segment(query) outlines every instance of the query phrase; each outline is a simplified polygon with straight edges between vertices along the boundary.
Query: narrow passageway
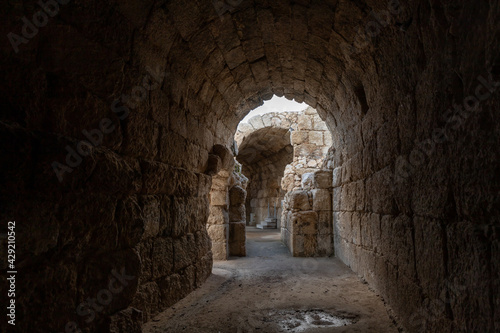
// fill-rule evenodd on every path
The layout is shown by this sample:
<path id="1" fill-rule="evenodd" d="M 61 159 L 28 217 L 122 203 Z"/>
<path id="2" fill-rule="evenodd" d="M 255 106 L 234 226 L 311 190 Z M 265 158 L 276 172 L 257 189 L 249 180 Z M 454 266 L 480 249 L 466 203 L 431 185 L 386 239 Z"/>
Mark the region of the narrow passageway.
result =
<path id="1" fill-rule="evenodd" d="M 398 332 L 395 327 L 382 300 L 347 267 L 336 258 L 302 258 L 292 257 L 285 246 L 280 241 L 280 233 L 276 230 L 262 230 L 247 226 L 247 257 L 240 258 L 232 257 L 227 261 L 215 261 L 212 274 L 204 285 L 145 325 L 143 329 L 143 333 L 178 332 L 353 332 Z"/>

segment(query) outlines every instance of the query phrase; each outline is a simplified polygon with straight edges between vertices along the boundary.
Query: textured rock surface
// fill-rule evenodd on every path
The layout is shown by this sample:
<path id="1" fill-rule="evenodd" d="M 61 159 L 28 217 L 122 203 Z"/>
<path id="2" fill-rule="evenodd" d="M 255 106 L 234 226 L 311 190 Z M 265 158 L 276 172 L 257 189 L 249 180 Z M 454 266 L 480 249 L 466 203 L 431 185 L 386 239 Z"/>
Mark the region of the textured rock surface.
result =
<path id="1" fill-rule="evenodd" d="M 281 200 L 284 194 L 280 184 L 286 165 L 292 162 L 293 154 L 293 149 L 290 142 L 290 134 L 289 129 L 292 123 L 296 121 L 297 114 L 290 112 L 270 113 L 260 116 L 253 116 L 248 123 L 240 123 L 235 135 L 235 141 L 239 148 L 237 159 L 242 165 L 242 172 L 249 180 L 246 203 L 246 224 L 255 226 L 265 220 L 269 214 L 273 215 L 275 208 L 279 213 L 281 209 Z M 270 211 L 268 214 L 268 206 Z"/>
<path id="2" fill-rule="evenodd" d="M 302 186 L 295 190 L 286 193 L 283 203 L 281 234 L 282 241 L 288 248 L 293 256 L 300 257 L 307 257 L 328 256 L 332 255 L 334 250 L 333 245 L 332 200 L 331 170 L 319 170 L 313 173 L 303 173 L 301 182 Z"/>
<path id="3" fill-rule="evenodd" d="M 303 182 L 303 175 L 315 172 L 320 169 L 327 154 L 328 150 L 332 143 L 332 137 L 324 122 L 313 108 L 309 107 L 298 115 L 297 122 L 293 128 L 294 129 L 291 133 L 291 143 L 294 149 L 294 154 L 293 161 L 286 167 L 281 184 L 282 188 L 286 191 L 293 191 L 301 188 L 305 188 Z"/>
<path id="4" fill-rule="evenodd" d="M 210 209 L 206 227 L 208 234 L 212 243 L 212 254 L 214 260 L 227 260 L 229 256 L 245 256 L 245 228 L 246 220 L 245 211 L 246 187 L 248 183 L 248 179 L 243 175 L 233 171 L 235 163 L 234 158 L 230 151 L 224 147 L 215 145 L 213 151 L 217 151 L 221 166 L 225 167 L 212 177 L 212 186 L 209 193 L 210 201 Z"/>
<path id="5" fill-rule="evenodd" d="M 249 122 L 239 124 L 235 136 L 235 140 L 239 148 L 238 160 L 242 163 L 242 170 L 249 179 L 247 203 L 247 221 L 249 225 L 255 225 L 263 221 L 271 214 L 278 218 L 278 228 L 281 224 L 282 201 L 286 192 L 300 187 L 300 181 L 302 174 L 317 170 L 321 165 L 331 142 L 331 136 L 324 123 L 313 108 L 310 107 L 300 112 L 289 112 L 271 113 L 252 117 Z"/>
<path id="6" fill-rule="evenodd" d="M 500 196 L 499 148 L 500 140 L 498 81 L 500 77 L 499 8 L 496 2 L 458 0 L 454 1 L 374 1 L 247 1 L 217 8 L 211 1 L 70 1 L 19 44 L 17 53 L 6 36 L 11 32 L 22 35 L 25 15 L 29 21 L 40 8 L 34 1 L 8 2 L 2 10 L 0 139 L 2 143 L 0 173 L 1 221 L 17 220 L 18 310 L 18 331 L 62 331 L 68 322 L 77 321 L 84 330 L 107 332 L 111 317 L 116 328 L 132 319 L 138 321 L 174 303 L 202 283 L 209 274 L 213 259 L 206 227 L 209 212 L 210 177 L 205 173 L 214 143 L 229 147 L 239 121 L 252 109 L 274 94 L 304 101 L 316 109 L 332 133 L 331 165 L 333 173 L 332 207 L 336 254 L 384 297 L 408 330 L 415 332 L 477 331 L 492 332 L 500 330 L 499 240 L 498 235 Z M 107 287 L 112 269 L 122 268 L 137 279 L 91 322 L 75 314 L 78 305 Z M 107 131 L 93 148 L 78 143 L 102 127 Z M 85 155 L 81 160 L 66 150 L 66 146 Z M 133 305 L 143 316 L 122 312 Z M 58 166 L 61 183 L 53 169 L 54 160 L 67 167 Z M 172 259 L 164 255 L 176 246 Z M 481 103 L 473 110 L 475 95 Z M 0 294 L 6 295 L 2 279 Z"/>

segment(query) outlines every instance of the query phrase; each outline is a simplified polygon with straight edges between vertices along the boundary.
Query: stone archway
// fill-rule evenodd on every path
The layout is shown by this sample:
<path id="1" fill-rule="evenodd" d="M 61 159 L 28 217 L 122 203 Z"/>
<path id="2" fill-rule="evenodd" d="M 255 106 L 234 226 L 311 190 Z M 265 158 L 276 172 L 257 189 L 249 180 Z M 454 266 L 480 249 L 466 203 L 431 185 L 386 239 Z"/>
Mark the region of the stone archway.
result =
<path id="1" fill-rule="evenodd" d="M 281 188 L 281 181 L 285 168 L 293 159 L 293 149 L 290 139 L 290 128 L 294 122 L 292 118 L 297 118 L 294 113 L 269 113 L 265 115 L 252 117 L 249 122 L 240 124 L 235 135 L 235 141 L 239 148 L 237 159 L 242 165 L 242 171 L 249 180 L 247 200 L 246 204 L 247 224 L 254 226 L 265 221 L 269 214 L 278 217 L 281 211 L 281 201 L 284 194 Z M 279 219 L 277 222 L 279 227 Z"/>
<path id="2" fill-rule="evenodd" d="M 452 2 L 406 1 L 245 1 L 215 7 L 212 1 L 145 1 L 141 2 L 73 1 L 59 8 L 48 24 L 35 19 L 41 9 L 27 2 L 5 7 L 4 36 L 15 34 L 20 38 L 4 38 L 1 93 L 0 137 L 9 144 L 1 152 L 2 200 L 1 218 L 18 221 L 18 260 L 24 267 L 17 281 L 28 288 L 17 300 L 20 309 L 38 308 L 38 319 L 28 309 L 18 312 L 19 329 L 61 330 L 73 322 L 88 330 L 117 331 L 133 324 L 134 329 L 202 284 L 210 274 L 212 255 L 206 228 L 211 177 L 206 174 L 211 149 L 216 143 L 230 148 L 237 125 L 248 112 L 275 94 L 304 101 L 316 109 L 332 133 L 333 223 L 337 231 L 337 255 L 386 299 L 405 327 L 417 332 L 423 324 L 429 331 L 466 330 L 494 331 L 498 326 L 498 242 L 496 234 L 499 213 L 498 128 L 499 7 L 493 4 L 460 0 Z M 77 308 L 108 285 L 113 272 L 122 268 L 136 280 L 93 320 L 75 313 Z M 34 33 L 21 38 L 25 16 L 39 25 Z M 445 308 L 434 316 L 435 303 L 426 300 L 435 300 Z M 452 301 L 441 302 L 442 294 L 455 294 Z M 461 292 L 453 292 L 450 283 L 459 283 Z"/>
<path id="3" fill-rule="evenodd" d="M 262 221 L 270 221 L 267 216 L 272 215 L 277 219 L 277 226 L 281 231 L 281 238 L 294 256 L 330 256 L 333 252 L 333 235 L 331 197 L 332 182 L 331 177 L 331 163 L 328 159 L 328 150 L 332 143 L 331 136 L 325 124 L 311 107 L 299 112 L 270 113 L 253 117 L 246 123 L 239 124 L 235 139 L 240 148 L 237 158 L 242 162 L 243 169 L 250 181 L 247 199 L 247 221 L 256 220 L 251 224 L 263 228 L 277 228 L 272 222 L 270 226 L 261 226 Z"/>

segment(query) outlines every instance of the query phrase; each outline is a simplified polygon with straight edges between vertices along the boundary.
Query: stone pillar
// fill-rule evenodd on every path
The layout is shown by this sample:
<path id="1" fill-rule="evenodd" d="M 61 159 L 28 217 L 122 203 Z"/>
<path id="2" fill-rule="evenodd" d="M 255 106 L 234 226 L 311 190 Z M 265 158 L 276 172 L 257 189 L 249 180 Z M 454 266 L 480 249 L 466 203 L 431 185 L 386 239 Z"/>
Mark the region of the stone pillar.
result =
<path id="1" fill-rule="evenodd" d="M 210 214 L 207 223 L 207 229 L 209 236 L 212 241 L 212 251 L 214 260 L 226 260 L 229 255 L 228 241 L 229 237 L 228 193 L 228 179 L 227 172 L 223 171 L 212 178 L 212 188 L 210 194 Z"/>
<path id="2" fill-rule="evenodd" d="M 232 256 L 246 256 L 246 251 L 245 243 L 246 241 L 245 228 L 246 220 L 245 207 L 246 191 L 241 186 L 237 185 L 231 188 L 229 192 L 229 201 L 230 205 L 229 212 L 229 254 Z"/>
<path id="3" fill-rule="evenodd" d="M 303 257 L 318 256 L 328 256 L 333 254 L 333 231 L 331 214 L 331 172 L 327 170 L 323 170 L 313 173 L 307 173 L 302 176 L 302 188 L 294 191 L 288 192 L 284 201 L 284 207 L 282 215 L 282 240 L 289 249 L 293 256 Z"/>

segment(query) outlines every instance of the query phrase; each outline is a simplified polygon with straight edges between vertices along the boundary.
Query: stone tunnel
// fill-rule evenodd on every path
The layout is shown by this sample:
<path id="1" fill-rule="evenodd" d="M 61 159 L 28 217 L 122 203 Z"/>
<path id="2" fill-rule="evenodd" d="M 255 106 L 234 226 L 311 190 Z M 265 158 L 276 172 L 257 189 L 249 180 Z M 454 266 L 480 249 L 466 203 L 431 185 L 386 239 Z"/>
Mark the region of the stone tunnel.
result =
<path id="1" fill-rule="evenodd" d="M 316 109 L 332 137 L 326 169 L 331 202 L 326 221 L 333 237 L 328 249 L 369 285 L 392 308 L 399 324 L 409 332 L 446 332 L 495 332 L 500 330 L 500 252 L 499 229 L 500 187 L 500 95 L 500 7 L 497 1 L 393 0 L 234 0 L 10 1 L 3 5 L 0 122 L 2 271 L 8 271 L 7 235 L 15 220 L 16 327 L 1 319 L 2 331 L 31 332 L 73 332 L 80 326 L 87 332 L 141 332 L 141 326 L 204 284 L 213 269 L 212 240 L 206 228 L 212 209 L 210 194 L 227 154 L 234 154 L 233 143 L 238 124 L 248 112 L 275 95 L 305 103 Z M 2 308 L 6 310 L 9 285 L 2 274 Z M 424 310 L 439 314 L 431 320 L 414 316 Z M 99 301 L 92 310 L 79 306 L 90 299 Z"/>

